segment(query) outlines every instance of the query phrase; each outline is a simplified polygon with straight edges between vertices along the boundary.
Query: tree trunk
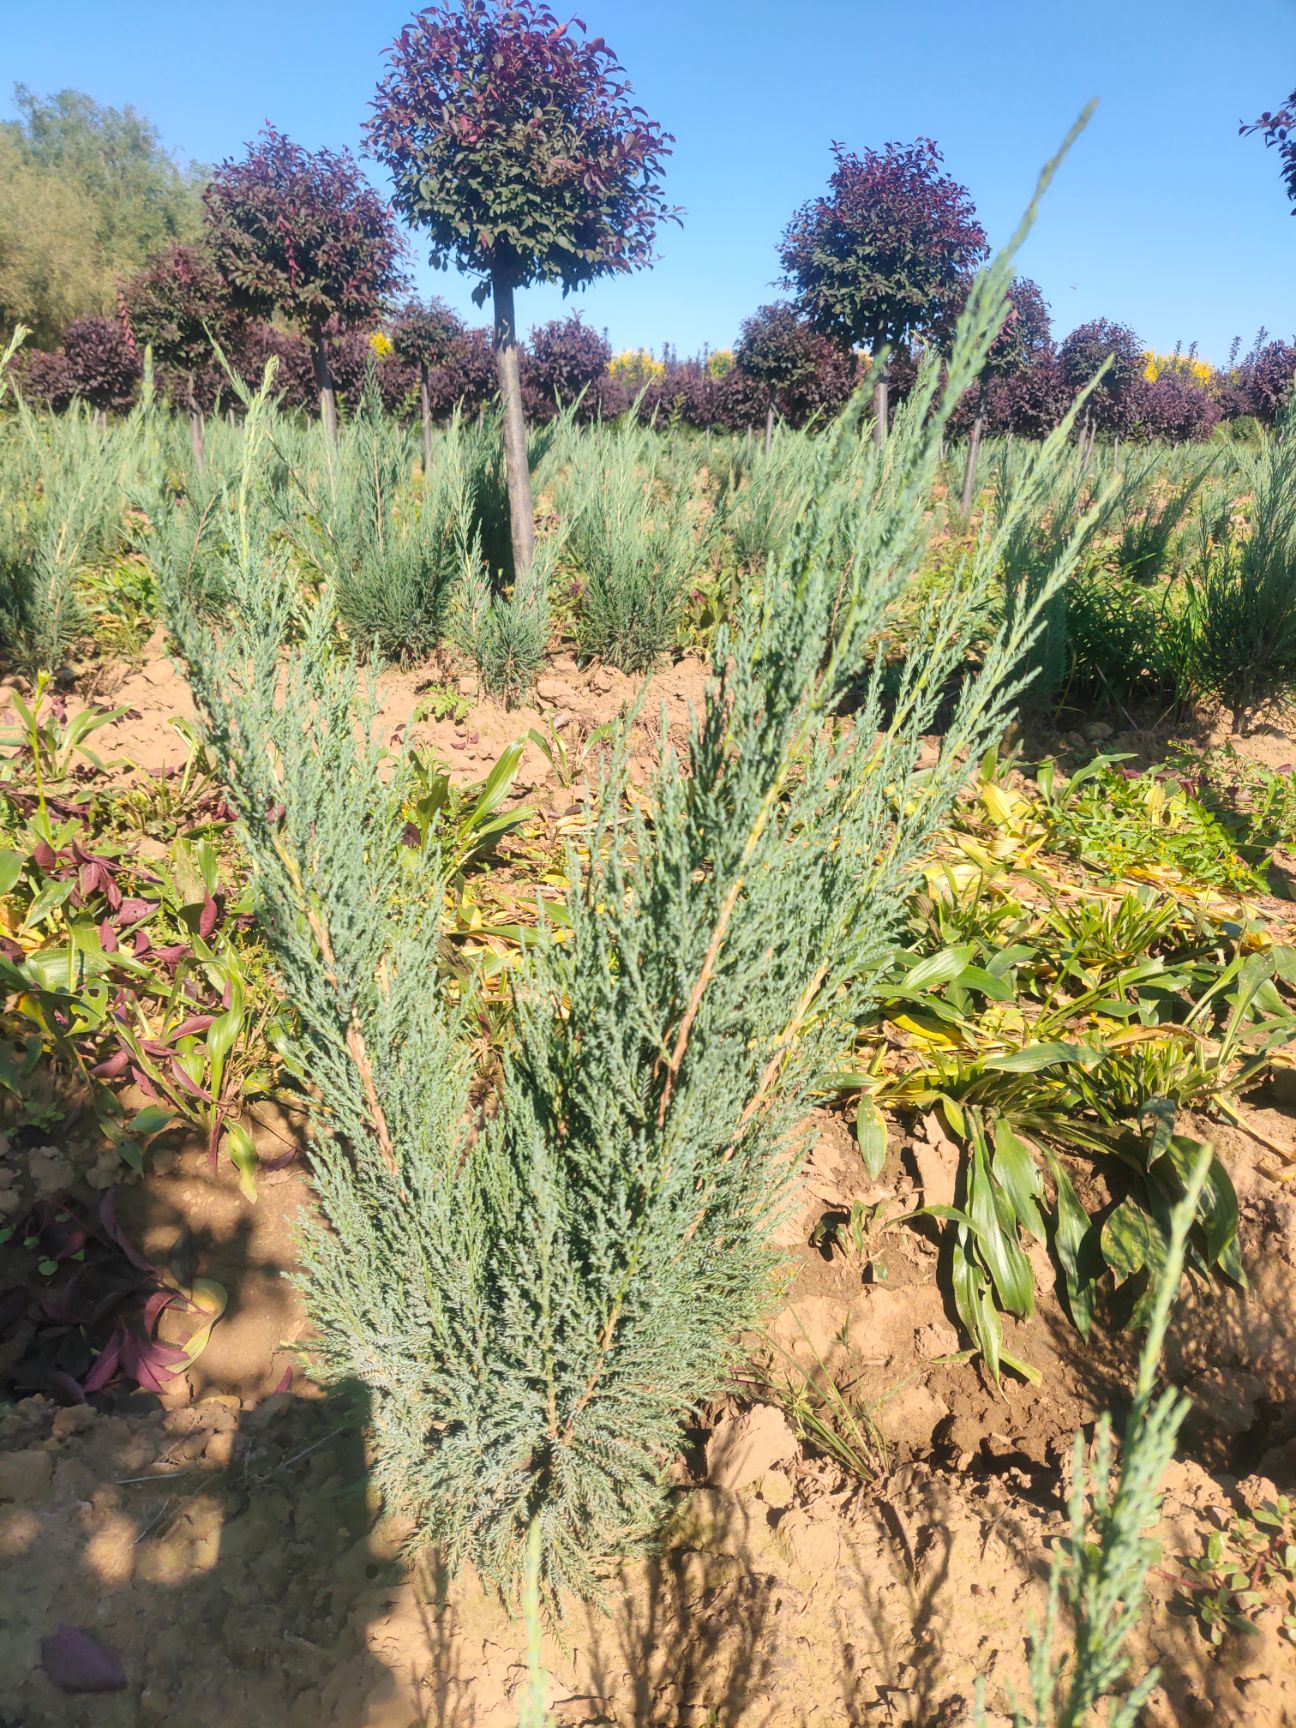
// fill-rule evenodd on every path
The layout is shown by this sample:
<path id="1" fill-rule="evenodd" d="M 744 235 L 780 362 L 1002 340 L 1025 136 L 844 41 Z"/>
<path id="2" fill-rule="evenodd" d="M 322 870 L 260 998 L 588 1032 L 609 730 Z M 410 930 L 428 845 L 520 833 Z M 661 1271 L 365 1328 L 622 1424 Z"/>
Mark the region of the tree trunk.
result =
<path id="1" fill-rule="evenodd" d="M 534 521 L 515 323 L 513 284 L 501 273 L 493 277 L 494 349 L 503 416 L 504 450 L 515 580 L 530 568 L 534 553 Z"/>
<path id="2" fill-rule="evenodd" d="M 984 427 L 984 413 L 979 408 L 973 424 L 970 437 L 961 500 L 961 517 L 966 522 L 970 516 L 975 492 L 975 480 L 977 460 Z"/>
<path id="3" fill-rule="evenodd" d="M 875 383 L 873 391 L 873 406 L 874 420 L 873 431 L 874 441 L 879 449 L 884 445 L 888 432 L 889 367 L 884 365 Z"/>
<path id="4" fill-rule="evenodd" d="M 420 359 L 420 399 L 422 426 L 423 469 L 425 484 L 430 473 L 431 463 L 432 434 L 430 409 L 429 376 L 426 360 Z"/>
<path id="5" fill-rule="evenodd" d="M 769 460 L 772 448 L 775 414 L 774 404 L 772 400 L 767 404 L 767 411 L 765 427 L 764 448 L 765 460 Z"/>
<path id="6" fill-rule="evenodd" d="M 338 440 L 338 425 L 335 390 L 323 334 L 316 332 L 311 343 L 312 364 L 319 395 L 321 416 L 332 444 L 336 447 Z"/>

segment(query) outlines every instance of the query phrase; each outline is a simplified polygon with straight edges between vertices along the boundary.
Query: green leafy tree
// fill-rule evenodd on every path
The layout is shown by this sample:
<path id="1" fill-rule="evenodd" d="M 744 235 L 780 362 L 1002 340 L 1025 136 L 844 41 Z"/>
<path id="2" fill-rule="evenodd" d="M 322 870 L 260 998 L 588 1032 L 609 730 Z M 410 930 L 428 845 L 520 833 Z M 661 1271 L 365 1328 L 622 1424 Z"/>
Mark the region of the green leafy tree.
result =
<path id="1" fill-rule="evenodd" d="M 636 105 L 616 57 L 600 37 L 589 38 L 576 20 L 565 24 L 537 0 L 447 0 L 416 15 L 392 45 L 368 130 L 368 146 L 394 176 L 396 206 L 408 222 L 426 232 L 433 266 L 454 265 L 478 279 L 475 302 L 493 301 L 495 354 L 502 405 L 514 570 L 521 575 L 534 554 L 534 531 L 515 311 L 515 291 L 535 283 L 558 282 L 566 292 L 649 263 L 659 223 L 675 214 L 664 203 L 659 179 L 671 138 Z"/>
<path id="2" fill-rule="evenodd" d="M 35 342 L 53 348 L 73 318 L 112 312 L 117 279 L 135 273 L 173 243 L 191 240 L 200 232 L 202 169 L 177 164 L 163 147 L 156 128 L 132 108 L 112 109 L 70 88 L 43 98 L 21 85 L 14 87 L 18 119 L 0 123 L 0 329 L 9 329 L 19 320 L 30 326 Z"/>
<path id="3" fill-rule="evenodd" d="M 827 193 L 803 205 L 789 223 L 779 248 L 786 286 L 794 291 L 798 308 L 821 331 L 843 346 L 863 346 L 874 358 L 920 334 L 939 341 L 947 338 L 966 296 L 971 277 L 987 256 L 987 243 L 967 190 L 941 169 L 943 157 L 932 139 L 919 139 L 911 145 L 888 143 L 882 151 L 866 150 L 861 156 L 834 143 L 835 164 Z M 875 434 L 880 442 L 887 433 L 887 375 L 884 367 L 875 382 Z"/>
<path id="4" fill-rule="evenodd" d="M 374 316 L 404 281 L 399 267 L 403 247 L 389 210 L 347 150 L 309 152 L 268 124 L 241 160 L 225 160 L 215 170 L 204 194 L 210 244 L 234 307 L 255 317 L 279 314 L 308 338 L 324 422 L 334 443 L 337 439 L 336 399 L 327 346 L 328 334 Z"/>

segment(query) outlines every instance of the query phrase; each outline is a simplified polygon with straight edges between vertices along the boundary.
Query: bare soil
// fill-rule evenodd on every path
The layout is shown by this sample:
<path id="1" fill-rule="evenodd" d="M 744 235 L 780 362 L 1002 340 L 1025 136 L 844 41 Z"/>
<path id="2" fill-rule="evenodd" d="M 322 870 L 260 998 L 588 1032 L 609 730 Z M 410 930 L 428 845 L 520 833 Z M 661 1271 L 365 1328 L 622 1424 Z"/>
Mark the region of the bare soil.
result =
<path id="1" fill-rule="evenodd" d="M 962 1354 L 937 1248 L 913 1227 L 871 1238 L 864 1255 L 815 1244 L 816 1227 L 861 1201 L 885 1215 L 952 1194 L 955 1151 L 932 1120 L 896 1123 L 881 1179 L 869 1181 L 846 1123 L 824 1113 L 784 1237 L 789 1279 L 766 1339 L 751 1344 L 772 1375 L 820 1357 L 876 1420 L 889 1461 L 866 1483 L 802 1440 L 751 1382 L 703 1414 L 660 1554 L 613 1574 L 602 1610 L 574 1607 L 563 1632 L 544 1639 L 550 1705 L 560 1724 L 801 1726 L 813 1724 L 964 1725 L 981 1675 L 1000 1725 L 1009 1692 L 1025 1695 L 1027 1634 L 1043 1613 L 1050 1548 L 1065 1528 L 1072 1436 L 1126 1399 L 1130 1345 L 1115 1332 L 1082 1344 L 1050 1296 L 1009 1345 L 1042 1371 L 1039 1388 L 1007 1379 L 998 1390 Z M 514 1723 L 526 1670 L 524 1632 L 470 1575 L 447 1580 L 434 1554 L 403 1556 L 404 1531 L 372 1499 L 355 1415 L 315 1388 L 300 1367 L 304 1320 L 291 1282 L 293 1217 L 309 1200 L 301 1161 L 262 1177 L 255 1205 L 193 1145 L 176 1140 L 118 1192 L 122 1224 L 149 1254 L 163 1258 L 185 1232 L 200 1273 L 225 1284 L 231 1302 L 199 1361 L 162 1396 L 116 1394 L 96 1410 L 62 1409 L 42 1397 L 0 1406 L 0 1728 L 127 1728 L 150 1723 L 212 1728 L 253 1720 L 304 1728 L 495 1728 Z M 1251 1291 L 1192 1295 L 1177 1312 L 1168 1365 L 1196 1402 L 1167 1490 L 1162 1559 L 1132 1664 L 1160 1663 L 1163 1680 L 1143 1716 L 1147 1726 L 1296 1723 L 1296 1654 L 1271 1620 L 1215 1653 L 1176 1602 L 1176 1573 L 1233 1505 L 1296 1490 L 1296 1197 L 1258 1171 L 1260 1148 L 1236 1129 L 1201 1123 L 1230 1165 Z M 463 683 L 467 712 L 415 728 L 465 782 L 482 778 L 503 747 L 532 727 L 554 726 L 578 764 L 583 741 L 638 697 L 632 681 L 555 656 L 529 709 L 506 711 Z M 95 699 L 131 711 L 94 740 L 100 753 L 156 774 L 184 759 L 168 717 L 190 712 L 184 682 L 159 655 L 98 683 Z M 14 1140 L 0 1176 L 21 1205 L 43 1188 L 85 1193 L 99 1153 L 73 1137 L 49 1151 Z M 95 1695 L 59 1691 L 42 1666 L 42 1641 L 65 1625 L 89 1630 L 120 1667 L 124 1688 Z M 635 762 L 647 768 L 662 711 L 676 733 L 705 686 L 702 664 L 685 656 L 656 674 L 643 701 Z M 383 725 L 403 726 L 433 679 L 455 683 L 454 669 L 395 674 L 383 680 Z M 576 795 L 533 744 L 524 756 L 515 794 L 558 811 Z M 1296 1146 L 1291 1096 L 1277 1085 L 1256 1116 L 1278 1145 Z M 1263 739 L 1264 759 L 1285 763 L 1296 747 L 1288 736 Z M 259 1133 L 293 1138 L 296 1124 L 267 1116 Z M 1129 735 L 1103 747 L 1155 749 Z"/>

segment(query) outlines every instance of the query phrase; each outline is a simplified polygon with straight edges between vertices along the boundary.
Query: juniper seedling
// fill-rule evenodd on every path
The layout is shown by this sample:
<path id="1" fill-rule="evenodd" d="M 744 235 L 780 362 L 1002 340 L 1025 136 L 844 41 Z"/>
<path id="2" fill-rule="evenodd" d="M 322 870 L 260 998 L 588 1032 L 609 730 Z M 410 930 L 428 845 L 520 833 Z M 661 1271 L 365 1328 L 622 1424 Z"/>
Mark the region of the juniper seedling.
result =
<path id="1" fill-rule="evenodd" d="M 120 493 L 107 430 L 97 424 L 90 409 L 78 403 L 55 423 L 38 419 L 20 395 L 16 396 L 20 441 L 25 447 L 18 475 L 35 477 L 40 491 L 25 484 L 13 500 L 0 539 L 0 637 L 25 672 L 52 671 L 61 666 L 84 621 L 74 584 L 82 565 L 99 549 L 117 522 Z"/>
<path id="2" fill-rule="evenodd" d="M 1238 452 L 1244 490 L 1253 494 L 1253 529 L 1245 538 L 1229 532 L 1221 546 L 1209 548 L 1190 582 L 1176 651 L 1186 686 L 1197 695 L 1220 700 L 1232 709 L 1241 730 L 1249 727 L 1266 707 L 1290 708 L 1296 685 L 1296 412 L 1296 407 L 1256 452 Z"/>
<path id="3" fill-rule="evenodd" d="M 316 557 L 332 581 L 339 619 L 361 651 L 376 651 L 384 660 L 409 661 L 424 658 L 443 637 L 455 588 L 480 561 L 480 547 L 473 525 L 469 477 L 459 414 L 432 444 L 433 460 L 417 494 L 412 481 L 415 447 L 411 432 L 384 414 L 371 370 L 357 418 L 342 429 L 334 458 L 320 479 Z"/>
<path id="4" fill-rule="evenodd" d="M 307 1028 L 302 1066 L 319 1087 L 318 1214 L 303 1225 L 301 1274 L 320 1374 L 367 1390 L 377 1484 L 424 1538 L 516 1596 L 534 1530 L 541 1592 L 552 1606 L 566 1589 L 596 1594 L 603 1560 L 651 1540 L 686 1415 L 724 1381 L 738 1335 L 770 1305 L 779 1261 L 769 1238 L 795 1169 L 808 1090 L 876 987 L 908 875 L 980 754 L 1003 730 L 1021 687 L 1019 668 L 1048 599 L 1072 566 L 1065 548 L 1035 607 L 1017 609 L 966 677 L 935 766 L 918 773 L 919 754 L 950 679 L 962 672 L 1016 514 L 972 547 L 924 619 L 923 646 L 892 691 L 870 650 L 926 547 L 924 516 L 950 406 L 973 380 L 1003 319 L 1010 256 L 973 286 L 939 401 L 937 368 L 925 368 L 864 490 L 842 484 L 858 462 L 858 415 L 819 443 L 805 507 L 732 626 L 719 631 L 711 685 L 677 759 L 664 737 L 642 815 L 626 805 L 627 740 L 592 795 L 585 853 L 569 860 L 568 941 L 536 945 L 515 983 L 513 1029 L 490 1115 L 467 1116 L 466 1059 L 437 971 L 437 938 L 425 899 L 416 916 L 393 853 L 399 833 L 372 737 L 372 698 L 352 695 L 354 668 L 335 665 L 318 607 L 287 653 L 274 551 L 243 535 L 230 575 L 241 598 L 218 633 L 182 618 L 177 630 L 213 750 L 228 775 L 266 904 L 265 924 Z M 1035 452 L 1020 493 L 1026 511 L 1066 454 L 1067 425 Z M 863 691 L 852 723 L 839 718 L 844 694 Z"/>
<path id="5" fill-rule="evenodd" d="M 1081 1434 L 1074 1442 L 1069 1531 L 1052 1566 L 1045 1620 L 1030 1652 L 1030 1712 L 1014 1709 L 1014 1728 L 1081 1728 L 1098 1702 L 1108 1698 L 1107 1728 L 1134 1728 L 1159 1675 L 1153 1668 L 1120 1700 L 1112 1696 L 1129 1666 L 1125 1648 L 1144 1608 L 1147 1575 L 1159 1552 L 1148 1532 L 1159 1521 L 1162 1476 L 1173 1458 L 1176 1438 L 1190 1404 L 1185 1396 L 1172 1388 L 1154 1396 L 1157 1372 L 1170 1312 L 1179 1289 L 1188 1237 L 1210 1168 L 1211 1152 L 1203 1148 L 1173 1212 L 1165 1259 L 1140 1357 L 1134 1398 L 1128 1416 L 1118 1473 L 1113 1487 L 1114 1453 L 1110 1417 L 1100 1419 L 1089 1463 Z M 1064 1608 L 1072 1622 L 1071 1651 L 1065 1650 L 1061 1621 Z M 978 1699 L 976 1728 L 986 1728 L 985 1704 Z"/>
<path id="6" fill-rule="evenodd" d="M 632 674 L 646 671 L 676 639 L 684 597 L 692 577 L 706 563 L 707 547 L 695 523 L 686 477 L 676 477 L 673 486 L 665 469 L 660 436 L 629 419 L 614 430 L 572 440 L 568 472 L 559 489 L 560 505 L 571 523 L 569 550 L 584 579 L 577 619 L 577 633 L 581 651 Z"/>

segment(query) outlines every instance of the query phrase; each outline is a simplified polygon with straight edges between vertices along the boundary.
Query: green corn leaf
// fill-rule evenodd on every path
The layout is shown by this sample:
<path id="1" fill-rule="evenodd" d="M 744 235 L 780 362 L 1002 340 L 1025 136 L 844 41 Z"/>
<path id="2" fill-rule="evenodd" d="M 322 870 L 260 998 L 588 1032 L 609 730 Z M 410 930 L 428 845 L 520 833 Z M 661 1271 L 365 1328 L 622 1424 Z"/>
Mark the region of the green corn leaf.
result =
<path id="1" fill-rule="evenodd" d="M 225 1149 L 239 1175 L 240 1190 L 251 1203 L 258 1198 L 255 1177 L 259 1162 L 255 1145 L 250 1134 L 241 1123 L 226 1126 L 224 1138 Z"/>
<path id="2" fill-rule="evenodd" d="M 1023 1226 L 1042 1246 L 1046 1241 L 1046 1231 L 1038 1203 L 1043 1195 L 1043 1182 L 1038 1163 L 1029 1146 L 1016 1135 L 1006 1121 L 998 1120 L 994 1128 L 994 1151 L 991 1169 L 993 1176 L 1010 1201 L 1013 1211 Z"/>
<path id="3" fill-rule="evenodd" d="M 1100 1243 L 1103 1256 L 1118 1284 L 1143 1270 L 1152 1251 L 1152 1233 L 1160 1228 L 1133 1198 L 1126 1197 L 1109 1216 L 1101 1230 Z"/>
<path id="4" fill-rule="evenodd" d="M 1011 1073 L 1034 1073 L 1053 1066 L 1077 1064 L 1087 1071 L 1095 1069 L 1105 1058 L 1106 1052 L 1092 1045 L 1060 1042 L 1043 1042 L 1023 1047 L 1019 1050 L 986 1059 L 982 1066 L 988 1070 Z"/>
<path id="5" fill-rule="evenodd" d="M 1087 1338 L 1092 1325 L 1094 1310 L 1094 1288 L 1092 1276 L 1083 1261 L 1090 1221 L 1063 1166 L 1056 1157 L 1050 1155 L 1049 1162 L 1057 1194 L 1057 1217 L 1054 1240 L 1057 1254 L 1063 1269 L 1069 1307 L 1073 1321 L 1083 1337 Z"/>
<path id="6" fill-rule="evenodd" d="M 986 1160 L 983 1139 L 979 1133 L 974 1136 L 969 1182 L 968 1210 L 976 1229 L 980 1254 L 992 1278 L 999 1300 L 1008 1311 L 1020 1317 L 1030 1316 L 1034 1307 L 1034 1282 L 1030 1267 L 1017 1239 L 1015 1217 L 1010 1228 L 1005 1228 L 996 1200 L 993 1181 Z"/>

